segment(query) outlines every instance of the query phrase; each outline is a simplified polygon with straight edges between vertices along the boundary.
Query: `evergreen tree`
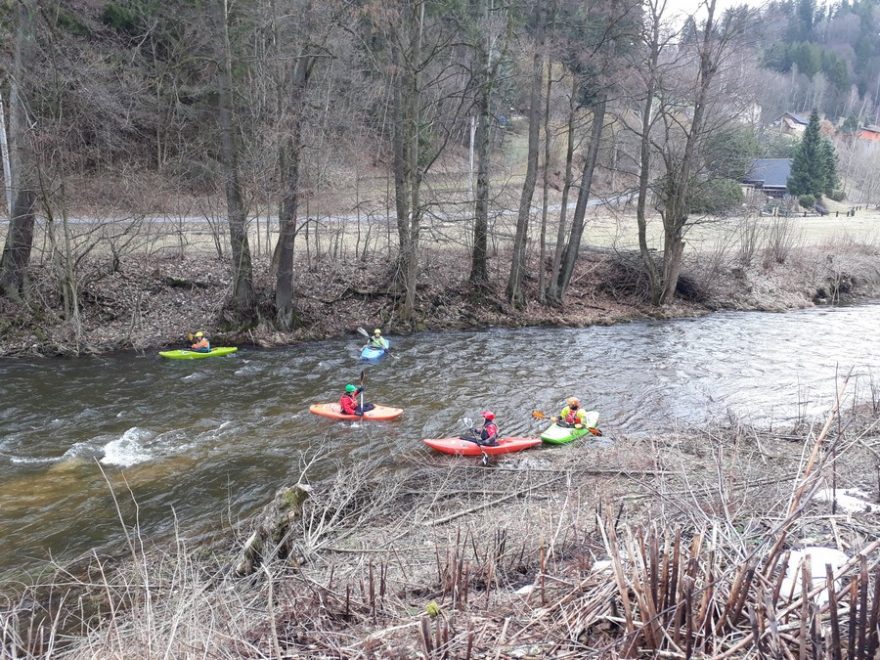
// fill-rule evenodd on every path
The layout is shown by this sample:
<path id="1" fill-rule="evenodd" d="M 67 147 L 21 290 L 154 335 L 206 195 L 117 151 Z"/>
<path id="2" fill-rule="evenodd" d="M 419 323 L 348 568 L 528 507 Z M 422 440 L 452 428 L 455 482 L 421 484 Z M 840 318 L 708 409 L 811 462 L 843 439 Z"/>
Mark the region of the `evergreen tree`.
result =
<path id="1" fill-rule="evenodd" d="M 838 187 L 839 183 L 837 173 L 837 158 L 834 147 L 829 140 L 823 139 L 821 143 L 820 154 L 822 162 L 822 168 L 824 171 L 824 183 L 822 193 L 825 195 L 831 196 Z"/>
<path id="2" fill-rule="evenodd" d="M 789 193 L 795 196 L 806 195 L 821 196 L 825 190 L 827 161 L 822 145 L 823 140 L 820 134 L 818 113 L 814 110 L 811 115 L 807 128 L 793 158 L 790 176 L 787 185 Z"/>

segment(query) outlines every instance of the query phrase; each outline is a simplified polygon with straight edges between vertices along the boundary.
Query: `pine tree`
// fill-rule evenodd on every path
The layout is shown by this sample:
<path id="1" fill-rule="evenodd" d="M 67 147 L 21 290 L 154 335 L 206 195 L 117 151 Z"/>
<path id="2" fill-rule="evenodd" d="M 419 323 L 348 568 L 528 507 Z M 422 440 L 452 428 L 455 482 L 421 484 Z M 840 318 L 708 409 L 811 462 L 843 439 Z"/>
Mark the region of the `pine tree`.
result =
<path id="1" fill-rule="evenodd" d="M 837 173 L 837 158 L 834 147 L 829 140 L 823 139 L 821 143 L 821 147 L 820 151 L 824 173 L 824 183 L 822 193 L 825 195 L 831 196 L 838 187 L 839 183 Z"/>
<path id="2" fill-rule="evenodd" d="M 825 189 L 827 181 L 826 171 L 827 167 L 826 155 L 822 146 L 823 140 L 820 134 L 818 113 L 814 110 L 811 115 L 809 122 L 800 144 L 795 153 L 787 185 L 789 194 L 796 196 L 809 194 L 818 197 L 822 195 Z"/>

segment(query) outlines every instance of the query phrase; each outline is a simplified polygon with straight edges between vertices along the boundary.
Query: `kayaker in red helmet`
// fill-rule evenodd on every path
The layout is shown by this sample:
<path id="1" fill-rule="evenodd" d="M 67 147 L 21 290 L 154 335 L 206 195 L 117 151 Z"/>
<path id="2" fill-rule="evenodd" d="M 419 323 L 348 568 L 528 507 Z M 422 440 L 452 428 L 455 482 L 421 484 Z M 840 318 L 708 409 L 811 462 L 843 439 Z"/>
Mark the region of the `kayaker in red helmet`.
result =
<path id="1" fill-rule="evenodd" d="M 487 410 L 481 412 L 484 422 L 482 426 L 478 428 L 471 429 L 471 434 L 468 436 L 463 436 L 462 439 L 468 440 L 484 446 L 496 446 L 499 432 L 495 421 L 495 414 L 491 411 Z"/>

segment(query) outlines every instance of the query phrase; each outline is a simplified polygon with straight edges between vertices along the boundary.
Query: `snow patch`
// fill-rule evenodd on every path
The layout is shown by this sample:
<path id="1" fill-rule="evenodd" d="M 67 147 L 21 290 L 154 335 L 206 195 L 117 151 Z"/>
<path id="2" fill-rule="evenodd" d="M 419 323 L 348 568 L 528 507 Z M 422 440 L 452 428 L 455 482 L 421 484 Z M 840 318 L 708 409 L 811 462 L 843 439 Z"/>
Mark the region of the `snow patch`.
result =
<path id="1" fill-rule="evenodd" d="M 880 510 L 880 506 L 870 501 L 870 495 L 858 489 L 853 488 L 851 489 L 838 489 L 836 495 L 837 506 L 842 510 L 848 513 L 854 513 L 875 512 Z M 832 503 L 835 498 L 833 489 L 826 488 L 818 491 L 814 497 L 815 501 Z"/>
<path id="2" fill-rule="evenodd" d="M 841 551 L 833 548 L 813 546 L 791 551 L 786 569 L 786 573 L 782 583 L 780 593 L 785 598 L 789 598 L 790 594 L 794 598 L 800 597 L 802 589 L 801 584 L 801 577 L 802 573 L 801 564 L 805 557 L 811 578 L 809 589 L 824 585 L 826 581 L 826 564 L 830 564 L 835 575 L 850 558 Z M 827 589 L 819 592 L 815 597 L 815 601 L 820 605 L 826 603 L 828 599 Z M 835 588 L 839 588 L 841 580 L 835 580 Z"/>

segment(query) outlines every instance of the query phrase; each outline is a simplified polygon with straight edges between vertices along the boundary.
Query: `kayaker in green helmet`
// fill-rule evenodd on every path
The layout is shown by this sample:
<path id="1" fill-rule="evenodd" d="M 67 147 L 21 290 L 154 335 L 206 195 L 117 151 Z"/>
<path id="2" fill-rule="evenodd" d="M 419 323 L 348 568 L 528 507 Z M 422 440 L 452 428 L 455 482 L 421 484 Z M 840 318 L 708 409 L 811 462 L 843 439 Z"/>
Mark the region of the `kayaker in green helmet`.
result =
<path id="1" fill-rule="evenodd" d="M 358 397 L 365 389 L 363 385 L 359 387 L 349 383 L 345 386 L 345 391 L 340 398 L 339 403 L 342 413 L 349 415 L 361 416 L 375 407 L 373 403 L 365 403 L 361 405 L 358 400 Z"/>
<path id="2" fill-rule="evenodd" d="M 576 397 L 570 397 L 566 399 L 566 405 L 562 410 L 560 414 L 556 419 L 556 423 L 560 426 L 579 428 L 583 428 L 586 417 L 586 411 L 582 410 L 580 400 Z"/>
<path id="3" fill-rule="evenodd" d="M 376 328 L 373 333 L 373 334 L 370 338 L 368 344 L 369 347 L 382 350 L 389 350 L 389 343 L 382 335 L 381 329 Z"/>

